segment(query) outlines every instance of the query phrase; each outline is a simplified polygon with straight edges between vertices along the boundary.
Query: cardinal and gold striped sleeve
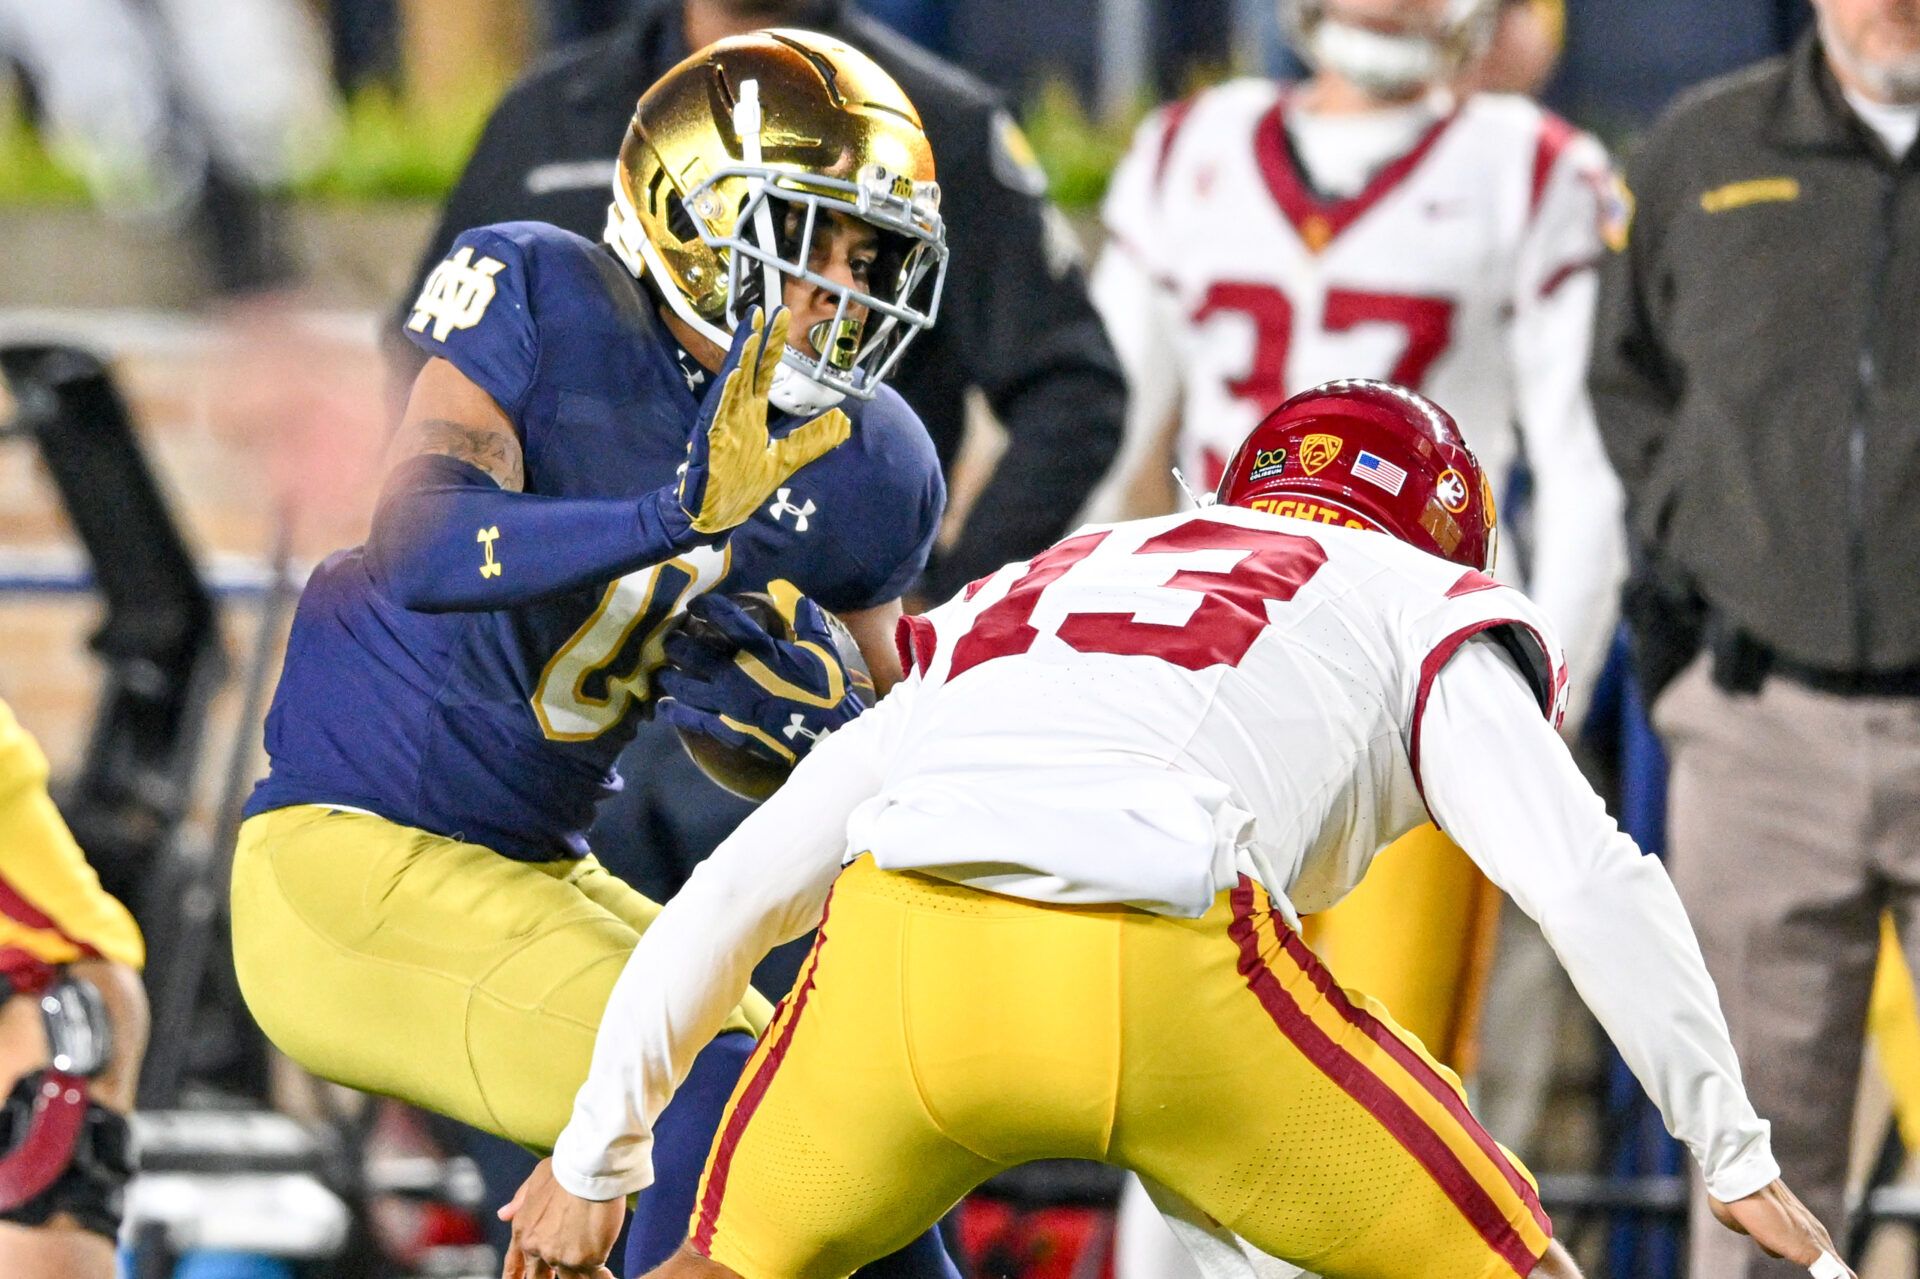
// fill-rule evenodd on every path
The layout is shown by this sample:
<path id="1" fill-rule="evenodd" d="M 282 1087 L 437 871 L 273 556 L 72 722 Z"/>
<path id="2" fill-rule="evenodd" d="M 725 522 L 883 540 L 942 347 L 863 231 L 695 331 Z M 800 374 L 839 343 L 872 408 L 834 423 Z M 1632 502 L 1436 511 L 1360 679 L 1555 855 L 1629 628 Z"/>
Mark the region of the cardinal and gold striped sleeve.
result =
<path id="1" fill-rule="evenodd" d="M 4 701 L 0 701 L 0 970 L 24 956 L 50 966 L 96 956 L 138 967 L 144 963 L 144 943 L 135 920 L 121 903 L 105 891 L 47 793 L 47 758 Z"/>

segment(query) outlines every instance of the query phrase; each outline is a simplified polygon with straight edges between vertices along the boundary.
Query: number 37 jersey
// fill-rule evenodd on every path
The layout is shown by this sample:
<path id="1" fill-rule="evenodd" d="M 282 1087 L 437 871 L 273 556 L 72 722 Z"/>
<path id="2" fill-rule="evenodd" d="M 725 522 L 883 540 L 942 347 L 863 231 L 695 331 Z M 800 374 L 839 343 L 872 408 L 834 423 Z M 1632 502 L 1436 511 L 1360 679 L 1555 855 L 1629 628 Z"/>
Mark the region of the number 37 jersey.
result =
<path id="1" fill-rule="evenodd" d="M 894 870 L 922 869 L 993 891 L 1063 903 L 1121 902 L 1195 918 L 1245 872 L 1304 912 L 1328 908 L 1360 880 L 1377 849 L 1428 818 L 1419 780 L 1422 716 L 1436 676 L 1461 647 L 1479 635 L 1498 641 L 1521 669 L 1550 720 L 1564 708 L 1565 670 L 1548 624 L 1521 593 L 1377 533 L 1332 527 L 1232 507 L 1084 529 L 1030 561 L 1007 566 L 932 613 L 902 623 L 903 656 L 916 673 L 888 744 L 885 786 L 848 821 L 849 847 Z"/>
<path id="2" fill-rule="evenodd" d="M 1103 212 L 1115 255 L 1153 283 L 1154 292 L 1102 307 L 1133 380 L 1151 401 L 1177 382 L 1182 422 L 1181 465 L 1210 489 L 1226 456 L 1265 414 L 1293 393 L 1337 377 L 1380 377 L 1418 390 L 1448 407 L 1491 475 L 1503 475 L 1514 456 L 1514 429 L 1564 431 L 1557 419 L 1586 413 L 1582 396 L 1594 282 L 1612 189 L 1607 158 L 1597 143 L 1522 98 L 1480 94 L 1433 118 L 1351 198 L 1329 199 L 1315 190 L 1296 153 L 1295 132 L 1327 127 L 1295 110 L 1286 88 L 1264 81 L 1235 81 L 1150 117 L 1115 177 Z"/>

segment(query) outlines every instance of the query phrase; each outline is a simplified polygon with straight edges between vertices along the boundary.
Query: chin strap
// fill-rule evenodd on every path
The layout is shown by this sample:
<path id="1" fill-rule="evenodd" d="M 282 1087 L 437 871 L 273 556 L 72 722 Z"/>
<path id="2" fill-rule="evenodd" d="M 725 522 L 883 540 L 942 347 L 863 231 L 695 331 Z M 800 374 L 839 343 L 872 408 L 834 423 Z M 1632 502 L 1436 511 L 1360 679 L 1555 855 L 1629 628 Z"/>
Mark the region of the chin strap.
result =
<path id="1" fill-rule="evenodd" d="M 1195 509 L 1203 509 L 1215 505 L 1218 499 L 1216 494 L 1210 492 L 1204 493 L 1197 492 L 1190 484 L 1179 467 L 1171 467 L 1171 474 L 1178 487 Z"/>

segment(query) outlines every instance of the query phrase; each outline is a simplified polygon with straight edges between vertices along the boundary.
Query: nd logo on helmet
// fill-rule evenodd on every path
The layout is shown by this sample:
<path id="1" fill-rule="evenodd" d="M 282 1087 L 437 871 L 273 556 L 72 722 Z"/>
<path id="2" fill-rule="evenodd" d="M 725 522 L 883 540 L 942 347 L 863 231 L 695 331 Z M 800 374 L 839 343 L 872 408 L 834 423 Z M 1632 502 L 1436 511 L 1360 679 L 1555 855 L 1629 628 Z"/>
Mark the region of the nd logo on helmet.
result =
<path id="1" fill-rule="evenodd" d="M 408 323 L 410 331 L 421 332 L 432 322 L 434 341 L 445 341 L 450 331 L 471 328 L 483 317 L 496 292 L 494 278 L 505 264 L 488 256 L 474 262 L 472 246 L 463 246 L 450 258 L 440 263 L 427 278 Z"/>
<path id="2" fill-rule="evenodd" d="M 1311 434 L 1302 440 L 1299 450 L 1299 460 L 1302 468 L 1309 476 L 1315 475 L 1338 457 L 1343 447 L 1343 440 L 1339 437 L 1326 434 Z"/>

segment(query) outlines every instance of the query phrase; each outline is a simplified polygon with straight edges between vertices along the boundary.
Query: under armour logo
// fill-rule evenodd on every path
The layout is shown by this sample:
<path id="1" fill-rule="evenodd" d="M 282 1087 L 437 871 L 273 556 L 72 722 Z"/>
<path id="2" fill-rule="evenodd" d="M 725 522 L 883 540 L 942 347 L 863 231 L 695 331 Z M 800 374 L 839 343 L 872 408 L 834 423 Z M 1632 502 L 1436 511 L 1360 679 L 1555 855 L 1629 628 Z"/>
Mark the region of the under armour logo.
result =
<path id="1" fill-rule="evenodd" d="M 474 262 L 472 246 L 462 246 L 451 258 L 440 263 L 427 278 L 408 323 L 410 331 L 422 332 L 432 323 L 434 340 L 444 342 L 452 330 L 471 328 L 481 320 L 496 293 L 495 277 L 506 265 L 490 256 Z"/>
<path id="2" fill-rule="evenodd" d="M 810 730 L 806 728 L 804 716 L 799 713 L 792 713 L 788 725 L 780 731 L 790 742 L 804 736 L 811 743 L 816 743 L 827 734 L 828 730 Z"/>
<path id="3" fill-rule="evenodd" d="M 768 512 L 778 524 L 786 513 L 796 515 L 796 532 L 806 532 L 809 526 L 809 519 L 816 511 L 816 504 L 810 499 L 805 500 L 803 505 L 797 506 L 791 503 L 790 498 L 792 491 L 791 487 L 783 487 L 777 490 L 776 499 L 768 508 Z"/>
<path id="4" fill-rule="evenodd" d="M 484 547 L 484 563 L 478 568 L 482 578 L 492 578 L 500 576 L 503 571 L 502 565 L 494 558 L 494 542 L 501 536 L 498 527 L 494 526 L 477 531 L 476 541 Z"/>
<path id="5" fill-rule="evenodd" d="M 699 387 L 705 383 L 708 375 L 703 369 L 682 365 L 683 377 L 690 392 L 697 392 Z"/>

